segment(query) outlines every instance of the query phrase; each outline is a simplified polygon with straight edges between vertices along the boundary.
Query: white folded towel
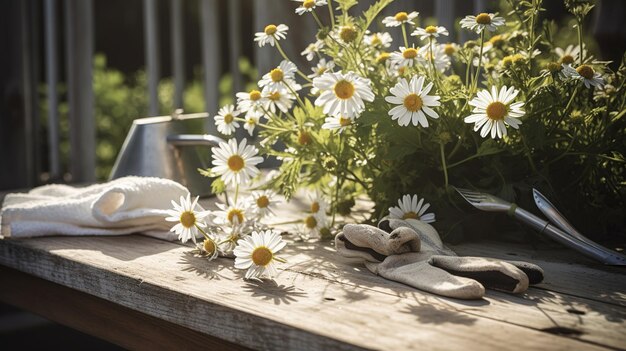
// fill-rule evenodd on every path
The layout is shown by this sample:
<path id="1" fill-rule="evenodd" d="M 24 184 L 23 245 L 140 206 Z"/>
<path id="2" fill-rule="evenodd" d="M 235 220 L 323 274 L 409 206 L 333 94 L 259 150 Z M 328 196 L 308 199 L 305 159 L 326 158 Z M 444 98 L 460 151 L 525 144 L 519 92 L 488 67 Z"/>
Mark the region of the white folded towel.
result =
<path id="1" fill-rule="evenodd" d="M 5 198 L 0 213 L 0 226 L 2 236 L 16 238 L 55 235 L 120 235 L 134 233 L 140 233 L 167 240 L 175 240 L 177 235 L 168 231 L 173 224 L 165 221 L 166 211 L 171 208 L 171 200 L 177 200 L 182 196 L 186 197 L 189 192 L 184 186 L 171 180 L 145 177 L 124 177 L 106 183 L 93 185 L 81 188 L 55 184 L 36 188 L 27 193 L 8 194 Z"/>

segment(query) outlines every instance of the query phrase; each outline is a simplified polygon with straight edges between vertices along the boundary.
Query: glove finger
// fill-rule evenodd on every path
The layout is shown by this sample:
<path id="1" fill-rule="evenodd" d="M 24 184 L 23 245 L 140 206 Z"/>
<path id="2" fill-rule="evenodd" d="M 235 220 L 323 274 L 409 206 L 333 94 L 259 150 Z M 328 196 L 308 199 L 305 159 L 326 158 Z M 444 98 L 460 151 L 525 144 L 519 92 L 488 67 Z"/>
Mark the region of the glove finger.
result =
<path id="1" fill-rule="evenodd" d="M 380 262 L 384 260 L 386 256 L 370 248 L 366 247 L 361 247 L 356 245 L 347 239 L 344 232 L 342 232 L 335 237 L 335 248 L 338 253 L 343 256 L 349 258 L 360 258 L 366 261 L 375 262 Z"/>
<path id="2" fill-rule="evenodd" d="M 526 274 L 529 280 L 529 284 L 532 285 L 538 284 L 542 282 L 544 278 L 544 272 L 542 268 L 537 265 L 528 262 L 520 261 L 504 261 L 513 265 L 522 271 Z"/>
<path id="3" fill-rule="evenodd" d="M 478 281 L 464 277 L 452 275 L 444 270 L 430 265 L 428 262 L 428 253 L 412 253 L 414 252 L 400 255 L 389 256 L 382 263 L 373 265 L 366 264 L 371 271 L 387 279 L 402 283 L 424 291 L 443 296 L 462 299 L 479 299 L 483 297 L 485 289 Z"/>
<path id="4" fill-rule="evenodd" d="M 488 288 L 514 293 L 519 293 L 524 291 L 528 288 L 529 280 L 525 273 L 513 265 L 504 261 L 487 258 L 475 257 L 437 256 L 431 258 L 431 264 L 435 266 L 443 269 L 454 275 L 475 279 Z"/>

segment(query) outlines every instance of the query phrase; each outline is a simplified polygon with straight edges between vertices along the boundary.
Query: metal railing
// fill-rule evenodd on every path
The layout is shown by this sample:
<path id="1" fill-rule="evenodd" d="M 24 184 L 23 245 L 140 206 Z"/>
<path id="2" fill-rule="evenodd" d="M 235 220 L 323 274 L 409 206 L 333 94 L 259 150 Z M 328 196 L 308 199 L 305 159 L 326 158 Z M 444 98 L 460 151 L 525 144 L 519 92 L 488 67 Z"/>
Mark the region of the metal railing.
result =
<path id="1" fill-rule="evenodd" d="M 92 60 L 94 52 L 94 23 L 93 0 L 63 0 L 65 15 L 65 37 L 68 98 L 69 105 L 71 160 L 70 170 L 73 181 L 86 182 L 95 180 L 95 140 L 94 107 L 92 81 Z M 230 63 L 234 91 L 240 91 L 243 86 L 243 79 L 237 68 L 237 62 L 242 53 L 241 28 L 240 23 L 251 19 L 241 18 L 242 0 L 227 0 L 227 11 L 228 33 L 219 33 L 218 3 L 225 0 L 198 0 L 198 13 L 200 20 L 204 94 L 206 110 L 212 114 L 218 110 L 218 93 L 217 88 L 222 71 L 219 52 L 222 40 L 228 40 L 228 59 Z M 56 88 L 59 82 L 58 69 L 59 46 L 56 39 L 57 15 L 54 7 L 60 0 L 44 0 L 45 43 L 45 66 L 48 101 L 48 155 L 50 178 L 59 179 L 61 170 L 59 152 L 59 102 Z M 143 7 L 145 47 L 145 61 L 148 80 L 149 115 L 158 115 L 158 83 L 161 78 L 160 37 L 167 34 L 159 31 L 157 0 L 143 0 Z M 315 24 L 311 18 L 297 16 L 292 12 L 296 3 L 284 0 L 252 0 L 245 3 L 253 3 L 253 28 L 260 31 L 268 23 L 289 20 L 303 39 L 311 40 L 316 30 Z M 174 108 L 183 107 L 183 94 L 185 82 L 184 70 L 185 52 L 183 26 L 183 0 L 168 0 L 170 4 L 171 28 L 171 49 L 174 90 Z M 454 28 L 455 8 L 460 0 L 435 0 L 431 4 L 440 24 L 450 28 Z M 280 56 L 273 50 L 255 48 L 255 62 L 259 70 L 263 72 L 279 62 Z M 385 12 L 389 15 L 402 10 L 424 7 L 425 1 L 400 0 L 393 3 Z M 285 49 L 292 58 L 300 57 L 302 42 L 285 44 Z M 469 5 L 476 11 L 484 9 L 487 4 L 487 0 L 476 0 Z M 355 11 L 360 12 L 366 9 L 372 1 L 362 1 Z M 215 132 L 213 124 L 206 126 L 208 132 Z M 253 45 L 251 38 L 245 45 Z"/>

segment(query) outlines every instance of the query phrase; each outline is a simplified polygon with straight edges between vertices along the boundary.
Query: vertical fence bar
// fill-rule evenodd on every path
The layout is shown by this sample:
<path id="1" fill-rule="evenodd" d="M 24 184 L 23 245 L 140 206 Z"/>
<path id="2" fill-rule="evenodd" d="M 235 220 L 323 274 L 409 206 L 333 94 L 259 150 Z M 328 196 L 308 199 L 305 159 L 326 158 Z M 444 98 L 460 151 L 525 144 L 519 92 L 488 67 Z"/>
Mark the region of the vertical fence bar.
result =
<path id="1" fill-rule="evenodd" d="M 159 114 L 158 85 L 160 74 L 159 45 L 158 38 L 157 15 L 157 4 L 156 0 L 144 0 L 144 29 L 145 51 L 145 58 L 148 83 L 149 105 L 148 111 L 150 116 L 155 116 Z"/>
<path id="2" fill-rule="evenodd" d="M 239 65 L 238 65 L 242 50 L 241 45 L 241 26 L 240 22 L 241 16 L 241 4 L 240 0 L 228 0 L 228 14 L 229 56 L 230 70 L 233 80 L 233 99 L 236 93 L 243 90 L 243 78 L 239 69 Z"/>
<path id="3" fill-rule="evenodd" d="M 435 11 L 438 23 L 438 25 L 443 26 L 449 30 L 450 36 L 447 40 L 451 41 L 455 41 L 457 35 L 456 35 L 454 22 L 455 16 L 455 0 L 436 0 L 435 3 Z"/>
<path id="4" fill-rule="evenodd" d="M 201 20 L 202 59 L 203 63 L 204 86 L 205 104 L 205 110 L 211 114 L 216 113 L 218 108 L 218 88 L 221 65 L 219 51 L 220 53 L 219 32 L 219 21 L 217 0 L 201 0 L 200 4 Z M 208 119 L 205 127 L 209 133 L 216 133 L 217 131 L 212 119 Z"/>
<path id="5" fill-rule="evenodd" d="M 95 157 L 96 151 L 95 142 L 96 138 L 92 78 L 92 64 L 94 47 L 93 42 L 94 35 L 93 24 L 93 0 L 66 0 L 65 4 L 66 32 L 68 103 L 69 107 L 71 160 L 72 161 L 70 169 L 73 181 L 80 182 L 91 182 L 95 180 Z"/>
<path id="6" fill-rule="evenodd" d="M 172 24 L 171 37 L 172 45 L 174 92 L 174 109 L 183 108 L 184 104 L 183 96 L 185 81 L 185 72 L 184 68 L 185 54 L 185 46 L 184 44 L 182 0 L 171 0 L 171 14 Z"/>
<path id="7" fill-rule="evenodd" d="M 58 179 L 60 175 L 59 146 L 59 129 L 58 96 L 57 92 L 58 80 L 57 57 L 58 59 L 57 46 L 56 17 L 56 0 L 45 0 L 44 4 L 45 18 L 45 42 L 47 94 L 48 108 L 48 137 L 49 159 L 49 169 L 50 179 Z"/>

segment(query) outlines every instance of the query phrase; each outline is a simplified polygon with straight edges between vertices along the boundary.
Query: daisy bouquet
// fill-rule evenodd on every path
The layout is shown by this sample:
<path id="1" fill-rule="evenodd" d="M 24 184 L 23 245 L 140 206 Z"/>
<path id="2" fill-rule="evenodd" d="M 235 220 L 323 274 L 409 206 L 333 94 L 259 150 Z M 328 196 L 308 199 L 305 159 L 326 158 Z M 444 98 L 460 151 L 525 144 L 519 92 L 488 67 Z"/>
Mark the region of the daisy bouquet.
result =
<path id="1" fill-rule="evenodd" d="M 304 217 L 304 230 L 319 236 L 330 235 L 337 226 L 336 215 L 349 216 L 357 198 L 365 195 L 376 204 L 369 217 L 372 222 L 386 216 L 435 222 L 443 234 L 462 229 L 467 216 L 458 206 L 450 184 L 485 190 L 522 205 L 530 199 L 530 188 L 537 187 L 559 202 L 585 204 L 571 209 L 571 217 L 586 213 L 582 227 L 597 233 L 613 224 L 623 228 L 625 197 L 624 140 L 626 95 L 623 90 L 626 69 L 623 62 L 615 72 L 605 62 L 594 59 L 584 42 L 584 20 L 593 6 L 585 1 L 566 1 L 577 34 L 564 50 L 556 44 L 563 42 L 556 24 L 540 19 L 541 0 L 509 2 L 500 13 L 478 13 L 461 18 L 457 28 L 446 28 L 422 19 L 412 8 L 387 17 L 380 15 L 391 0 L 379 0 L 361 14 L 354 13 L 355 0 L 297 0 L 294 16 L 312 16 L 320 28 L 310 44 L 303 46 L 302 56 L 311 63 L 309 68 L 297 67 L 282 49 L 281 42 L 289 39 L 289 28 L 283 24 L 269 24 L 253 38 L 259 46 L 278 51 L 284 59 L 258 81 L 256 89 L 237 93 L 237 105 L 225 106 L 215 120 L 219 131 L 227 137 L 241 126 L 257 141 L 262 154 L 280 160 L 279 170 L 264 188 L 279 191 L 289 199 L 300 186 L 315 191 L 314 205 Z M 220 161 L 208 174 L 222 174 L 213 182 L 216 193 L 224 190 L 225 183 L 236 186 L 255 173 L 243 171 L 255 158 L 239 163 L 227 157 L 238 144 L 231 139 L 229 150 L 216 150 Z M 448 41 L 451 30 L 469 31 L 475 38 L 462 44 Z M 241 169 L 240 174 L 226 175 L 229 169 Z M 402 39 L 394 43 L 393 34 Z"/>

